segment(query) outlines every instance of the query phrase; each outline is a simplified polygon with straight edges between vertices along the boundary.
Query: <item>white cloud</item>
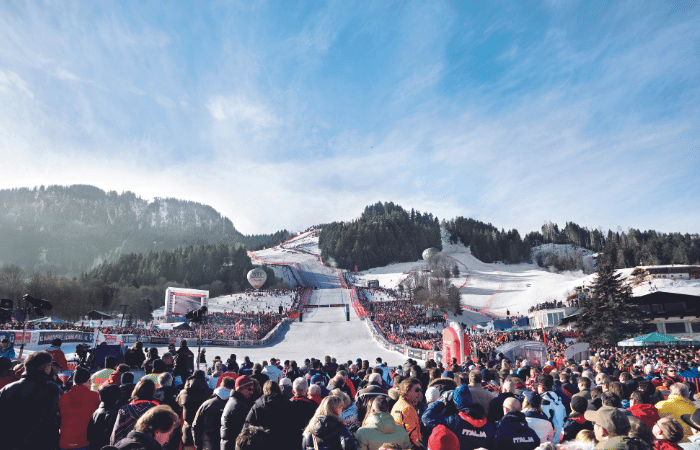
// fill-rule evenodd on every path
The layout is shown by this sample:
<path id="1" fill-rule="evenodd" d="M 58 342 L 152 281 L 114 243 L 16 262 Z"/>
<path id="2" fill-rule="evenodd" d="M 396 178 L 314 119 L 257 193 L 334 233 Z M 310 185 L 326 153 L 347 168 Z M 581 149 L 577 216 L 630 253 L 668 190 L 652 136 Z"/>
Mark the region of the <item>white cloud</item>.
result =
<path id="1" fill-rule="evenodd" d="M 30 90 L 27 82 L 14 72 L 0 68 L 0 92 L 4 93 L 8 93 L 16 89 L 20 91 L 30 99 L 34 99 L 34 93 Z"/>

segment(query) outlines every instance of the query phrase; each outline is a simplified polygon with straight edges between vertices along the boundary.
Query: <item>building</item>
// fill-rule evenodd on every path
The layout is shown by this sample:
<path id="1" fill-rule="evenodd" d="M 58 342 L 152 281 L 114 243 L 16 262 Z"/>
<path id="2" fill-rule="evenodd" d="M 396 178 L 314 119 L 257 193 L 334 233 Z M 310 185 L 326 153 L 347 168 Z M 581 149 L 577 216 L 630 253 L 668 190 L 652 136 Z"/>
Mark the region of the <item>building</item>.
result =
<path id="1" fill-rule="evenodd" d="M 638 281 L 649 281 L 657 279 L 674 279 L 681 280 L 700 279 L 700 266 L 696 265 L 657 265 L 655 266 L 638 266 L 632 271 L 631 275 L 637 278 Z"/>

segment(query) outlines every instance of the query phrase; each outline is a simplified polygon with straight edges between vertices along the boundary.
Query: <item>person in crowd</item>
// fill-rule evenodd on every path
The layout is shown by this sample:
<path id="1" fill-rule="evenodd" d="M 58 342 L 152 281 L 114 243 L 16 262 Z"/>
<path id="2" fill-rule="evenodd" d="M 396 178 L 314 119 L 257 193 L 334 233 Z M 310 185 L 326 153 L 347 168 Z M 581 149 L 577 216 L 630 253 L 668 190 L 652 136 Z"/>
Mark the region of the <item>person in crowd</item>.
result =
<path id="1" fill-rule="evenodd" d="M 297 377 L 293 383 L 293 396 L 291 399 L 291 419 L 294 423 L 292 427 L 296 434 L 295 438 L 292 438 L 292 442 L 301 442 L 302 434 L 303 430 L 313 416 L 319 404 L 308 398 L 308 386 L 304 377 Z"/>
<path id="2" fill-rule="evenodd" d="M 128 365 L 131 369 L 140 369 L 146 360 L 146 356 L 143 350 L 143 344 L 141 341 L 137 341 L 126 353 L 124 356 L 124 363 Z"/>
<path id="3" fill-rule="evenodd" d="M 303 433 L 302 444 L 302 450 L 328 449 L 349 450 L 358 450 L 354 437 L 350 432 L 343 424 L 340 418 L 343 400 L 341 398 L 331 395 L 323 399 L 316 412 L 309 422 Z"/>
<path id="4" fill-rule="evenodd" d="M 182 409 L 183 422 L 182 433 L 182 441 L 184 446 L 193 446 L 194 444 L 191 428 L 196 414 L 201 405 L 211 396 L 211 391 L 209 388 L 203 371 L 196 371 L 195 374 L 188 378 L 185 383 L 185 388 L 177 395 L 177 402 Z"/>
<path id="5" fill-rule="evenodd" d="M 684 431 L 680 422 L 675 419 L 665 417 L 657 422 L 651 430 L 656 441 L 653 446 L 655 450 L 683 450 L 678 444 L 684 437 Z"/>
<path id="6" fill-rule="evenodd" d="M 249 356 L 245 356 L 243 362 L 240 366 L 239 374 L 251 375 L 254 364 L 253 363 L 250 359 Z"/>
<path id="7" fill-rule="evenodd" d="M 430 450 L 460 450 L 460 443 L 456 435 L 444 425 L 438 425 L 433 430 L 428 440 L 427 449 Z"/>
<path id="8" fill-rule="evenodd" d="M 653 447 L 655 440 L 653 434 L 652 427 L 650 427 L 645 423 L 633 416 L 628 416 L 630 423 L 630 429 L 627 435 L 631 438 L 635 438 L 640 440 L 644 442 L 649 448 Z"/>
<path id="9" fill-rule="evenodd" d="M 609 406 L 603 406 L 596 411 L 586 411 L 584 414 L 585 418 L 594 424 L 594 431 L 596 438 L 599 443 L 596 447 L 597 450 L 650 450 L 648 445 L 643 440 L 636 438 L 631 438 L 627 435 L 630 430 L 630 422 L 626 414 L 617 408 Z"/>
<path id="10" fill-rule="evenodd" d="M 102 384 L 105 383 L 116 370 L 118 364 L 118 360 L 113 356 L 106 356 L 104 363 L 104 368 L 96 372 L 91 376 L 90 381 L 90 386 L 92 391 L 98 391 Z"/>
<path id="11" fill-rule="evenodd" d="M 494 399 L 495 395 L 483 388 L 482 381 L 482 373 L 477 370 L 471 370 L 468 375 L 469 379 L 469 389 L 472 395 L 474 402 L 481 405 L 483 407 L 486 414 L 488 416 L 490 402 Z"/>
<path id="12" fill-rule="evenodd" d="M 331 356 L 326 355 L 324 359 L 323 370 L 327 375 L 329 379 L 334 377 L 338 368 L 338 364 L 334 362 Z"/>
<path id="13" fill-rule="evenodd" d="M 200 348 L 202 349 L 198 352 L 196 364 L 201 365 L 202 365 L 206 366 L 207 363 L 206 358 L 206 348 Z"/>
<path id="14" fill-rule="evenodd" d="M 685 450 L 696 450 L 700 449 L 700 409 L 696 409 L 693 414 L 685 414 L 681 416 L 682 422 L 691 429 L 693 434 L 689 438 L 689 442 L 678 444 Z"/>
<path id="15" fill-rule="evenodd" d="M 184 382 L 194 371 L 194 355 L 189 348 L 185 339 L 180 340 L 180 345 L 175 354 L 173 373 L 175 377 L 179 377 Z"/>
<path id="16" fill-rule="evenodd" d="M 648 395 L 638 390 L 631 393 L 630 398 L 630 407 L 626 409 L 631 414 L 644 422 L 651 428 L 661 419 L 657 408 L 648 401 Z"/>
<path id="17" fill-rule="evenodd" d="M 576 396 L 581 396 L 585 398 L 589 402 L 592 400 L 590 388 L 591 388 L 591 379 L 584 376 L 579 377 L 577 384 L 579 391 L 572 396 L 572 398 Z"/>
<path id="18" fill-rule="evenodd" d="M 251 378 L 257 380 L 260 385 L 260 386 L 264 386 L 265 383 L 270 379 L 268 375 L 264 373 L 262 373 L 263 368 L 261 364 L 257 363 L 253 366 Z"/>
<path id="19" fill-rule="evenodd" d="M 540 445 L 540 441 L 536 432 L 531 428 L 528 425 L 524 415 L 521 411 L 521 403 L 516 397 L 506 397 L 502 405 L 503 411 L 503 416 L 496 429 L 496 434 L 494 440 L 494 450 L 533 450 Z"/>
<path id="20" fill-rule="evenodd" d="M 292 410 L 291 403 L 282 394 L 278 384 L 273 381 L 269 380 L 263 385 L 263 396 L 257 400 L 251 408 L 246 418 L 246 425 L 251 425 L 260 426 L 270 431 L 275 440 L 279 444 L 274 448 L 283 448 L 297 435 L 292 427 L 293 423 L 289 420 Z"/>
<path id="21" fill-rule="evenodd" d="M 526 390 L 521 405 L 521 411 L 525 417 L 528 425 L 531 428 L 537 433 L 541 444 L 549 442 L 553 442 L 555 430 L 552 424 L 547 417 L 543 414 L 541 409 L 542 403 L 542 398 L 539 394 L 532 390 Z"/>
<path id="22" fill-rule="evenodd" d="M 571 401 L 571 413 L 563 425 L 561 442 L 574 440 L 579 432 L 582 430 L 593 430 L 593 425 L 590 421 L 586 420 L 584 414 L 588 407 L 588 401 L 582 396 L 574 396 Z"/>
<path id="23" fill-rule="evenodd" d="M 22 368 L 16 370 L 12 368 L 10 359 L 6 357 L 0 357 L 0 389 L 11 383 L 18 381 L 21 379 Z"/>
<path id="24" fill-rule="evenodd" d="M 102 385 L 112 385 L 121 386 L 122 382 L 122 376 L 126 373 L 130 371 L 129 365 L 125 364 L 119 364 L 109 375 L 106 381 L 103 382 Z"/>
<path id="25" fill-rule="evenodd" d="M 227 365 L 226 371 L 220 375 L 217 381 L 217 388 L 221 386 L 225 378 L 231 378 L 235 381 L 238 376 L 238 363 L 237 365 L 234 360 L 233 362 L 228 362 Z M 236 356 L 232 354 L 232 358 Z"/>
<path id="26" fill-rule="evenodd" d="M 271 358 L 268 365 L 261 372 L 266 375 L 269 380 L 273 381 L 278 384 L 283 377 L 284 376 L 281 370 L 277 366 L 277 361 L 275 358 Z M 262 383 L 264 387 L 264 383 L 260 382 Z"/>
<path id="27" fill-rule="evenodd" d="M 394 419 L 389 413 L 389 404 L 385 396 L 376 396 L 373 401 L 362 427 L 358 429 L 355 435 L 359 450 L 379 450 L 383 444 L 388 443 L 398 444 L 402 448 L 407 449 L 411 449 L 411 441 L 405 429 L 401 426 L 395 423 Z"/>
<path id="28" fill-rule="evenodd" d="M 515 397 L 514 391 L 515 385 L 512 379 L 506 378 L 501 387 L 501 393 L 492 400 L 489 404 L 489 412 L 487 416 L 488 421 L 495 427 L 503 417 L 504 413 L 503 405 L 506 399 Z"/>
<path id="29" fill-rule="evenodd" d="M 293 386 L 292 382 L 288 377 L 287 379 L 286 377 L 281 379 L 279 384 L 282 392 L 285 397 L 290 401 L 293 396 Z"/>
<path id="30" fill-rule="evenodd" d="M 365 388 L 358 391 L 356 395 L 356 400 L 358 415 L 358 420 L 363 424 L 365 416 L 368 409 L 368 405 L 378 396 L 388 397 L 388 390 L 381 386 L 382 382 L 380 374 L 373 373 L 369 375 L 369 383 Z"/>
<path id="31" fill-rule="evenodd" d="M 553 443 L 556 444 L 560 442 L 562 429 L 567 415 L 565 404 L 561 397 L 554 390 L 553 377 L 550 375 L 541 375 L 539 379 L 538 388 L 538 392 L 542 398 L 541 409 L 545 416 L 551 421 L 555 431 Z"/>
<path id="32" fill-rule="evenodd" d="M 152 408 L 147 411 L 138 419 L 133 428 L 124 439 L 120 440 L 115 446 L 117 450 L 162 450 L 164 445 L 169 441 L 171 436 L 179 424 L 179 418 L 175 412 L 169 407 L 165 405 L 161 405 Z"/>
<path id="33" fill-rule="evenodd" d="M 320 405 L 321 401 L 323 400 L 322 395 L 321 387 L 317 384 L 313 384 L 309 386 L 308 391 L 308 398 L 313 401 L 318 405 Z"/>
<path id="34" fill-rule="evenodd" d="M 401 426 L 406 430 L 414 445 L 420 446 L 422 445 L 420 425 L 420 421 L 417 407 L 423 396 L 420 380 L 408 378 L 401 383 L 399 396 L 399 400 L 395 403 L 391 411 L 391 414 L 397 424 Z"/>
<path id="35" fill-rule="evenodd" d="M 156 387 L 152 380 L 148 379 L 141 379 L 136 385 L 131 396 L 128 404 L 120 408 L 110 439 L 110 444 L 113 445 L 123 439 L 133 430 L 136 423 L 141 416 L 150 409 L 159 405 L 154 399 Z"/>
<path id="36" fill-rule="evenodd" d="M 196 413 L 192 427 L 193 439 L 196 450 L 219 450 L 221 441 L 220 437 L 221 421 L 224 409 L 227 403 L 233 389 L 235 389 L 235 380 L 231 378 L 224 379 L 223 386 L 216 388 L 213 395 L 200 406 Z"/>
<path id="37" fill-rule="evenodd" d="M 60 417 L 61 415 L 60 439 L 59 444 L 61 449 L 85 448 L 89 446 L 89 442 L 87 438 L 87 426 L 93 414 L 98 408 L 100 404 L 99 393 L 90 390 L 90 373 L 86 368 L 78 367 L 73 374 L 73 384 L 69 391 L 62 395 L 58 402 Z"/>
<path id="38" fill-rule="evenodd" d="M 248 402 L 254 391 L 254 382 L 248 375 L 240 375 L 235 382 L 235 391 L 231 393 L 222 414 L 221 423 L 220 436 L 221 440 L 220 445 L 221 450 L 234 450 L 236 446 L 236 439 L 243 428 L 249 411 L 251 406 Z"/>
<path id="39" fill-rule="evenodd" d="M 147 357 L 143 363 L 142 367 L 146 374 L 149 374 L 153 372 L 153 362 L 160 359 L 158 352 L 158 349 L 155 347 L 149 347 Z"/>
<path id="40" fill-rule="evenodd" d="M 167 352 L 163 354 L 161 358 L 165 365 L 165 371 L 172 373 L 174 372 L 174 360 L 173 353 Z"/>
<path id="41" fill-rule="evenodd" d="M 254 426 L 249 426 L 244 428 L 235 441 L 235 450 L 266 450 L 274 448 L 274 438 L 270 432 L 262 427 Z"/>
<path id="42" fill-rule="evenodd" d="M 231 353 L 226 362 L 227 370 L 227 371 L 232 372 L 238 373 L 239 369 L 239 367 L 236 354 Z"/>
<path id="43" fill-rule="evenodd" d="M 110 436 L 114 427 L 118 414 L 119 408 L 118 406 L 121 394 L 119 388 L 113 385 L 102 387 L 99 392 L 100 404 L 96 411 L 92 415 L 87 426 L 87 439 L 89 442 L 89 450 L 99 450 L 103 447 L 109 445 Z"/>
<path id="44" fill-rule="evenodd" d="M 346 427 L 353 433 L 360 427 L 360 423 L 358 419 L 356 406 L 350 397 L 344 392 L 338 388 L 332 390 L 330 395 L 334 395 L 343 399 L 343 409 L 341 415 L 341 419 Z"/>
<path id="45" fill-rule="evenodd" d="M 52 354 L 44 351 L 38 351 L 29 355 L 24 363 L 24 372 L 20 380 L 6 386 L 0 390 L 0 435 L 3 448 L 14 450 L 54 449 L 58 447 L 59 435 L 59 415 L 58 402 L 62 393 L 61 388 L 49 379 L 52 361 Z"/>
<path id="46" fill-rule="evenodd" d="M 64 353 L 61 348 L 62 344 L 62 340 L 59 338 L 55 338 L 52 342 L 51 346 L 47 348 L 47 352 L 51 354 L 53 361 L 59 365 L 59 370 L 64 371 L 68 371 L 68 364 Z"/>
<path id="47" fill-rule="evenodd" d="M 302 372 L 298 366 L 296 361 L 292 360 L 290 363 L 290 368 L 285 372 L 285 376 L 294 382 L 296 379 L 303 376 Z"/>
<path id="48" fill-rule="evenodd" d="M 9 339 L 3 338 L 0 342 L 0 358 L 4 357 L 10 360 L 15 359 L 15 354 L 14 347 L 10 345 Z"/>
<path id="49" fill-rule="evenodd" d="M 688 386 L 683 383 L 675 383 L 670 386 L 668 399 L 659 402 L 655 405 L 661 418 L 669 417 L 680 421 L 682 415 L 687 414 L 691 414 L 695 411 L 696 407 L 690 397 L 690 392 Z M 691 428 L 684 424 L 684 437 L 681 442 L 688 442 L 690 437 L 693 433 Z"/>

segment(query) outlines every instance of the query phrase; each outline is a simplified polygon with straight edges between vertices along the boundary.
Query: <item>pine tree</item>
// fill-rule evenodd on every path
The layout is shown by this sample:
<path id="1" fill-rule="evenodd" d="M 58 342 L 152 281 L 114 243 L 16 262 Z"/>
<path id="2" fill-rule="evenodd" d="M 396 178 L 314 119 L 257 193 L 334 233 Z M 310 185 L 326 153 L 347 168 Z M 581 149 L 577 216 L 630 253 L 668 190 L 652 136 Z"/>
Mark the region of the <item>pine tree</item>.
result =
<path id="1" fill-rule="evenodd" d="M 612 264 L 599 264 L 597 274 L 597 279 L 591 287 L 592 295 L 583 304 L 577 320 L 577 328 L 585 333 L 580 341 L 587 342 L 595 347 L 607 345 L 614 346 L 620 341 L 640 333 L 643 326 L 643 316 L 639 309 L 631 302 L 631 292 L 628 286 L 624 285 L 621 274 L 616 274 Z"/>

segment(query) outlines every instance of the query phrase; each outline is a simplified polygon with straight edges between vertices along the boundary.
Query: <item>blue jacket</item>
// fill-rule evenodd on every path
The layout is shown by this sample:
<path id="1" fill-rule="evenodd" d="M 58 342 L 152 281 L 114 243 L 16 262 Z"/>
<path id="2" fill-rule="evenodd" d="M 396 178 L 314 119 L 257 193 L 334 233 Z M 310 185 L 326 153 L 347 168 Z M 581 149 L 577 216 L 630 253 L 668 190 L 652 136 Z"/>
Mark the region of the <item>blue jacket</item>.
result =
<path id="1" fill-rule="evenodd" d="M 528 426 L 524 414 L 520 412 L 511 412 L 505 415 L 498 425 L 494 442 L 494 450 L 533 450 L 540 445 L 540 439 L 534 430 Z"/>

